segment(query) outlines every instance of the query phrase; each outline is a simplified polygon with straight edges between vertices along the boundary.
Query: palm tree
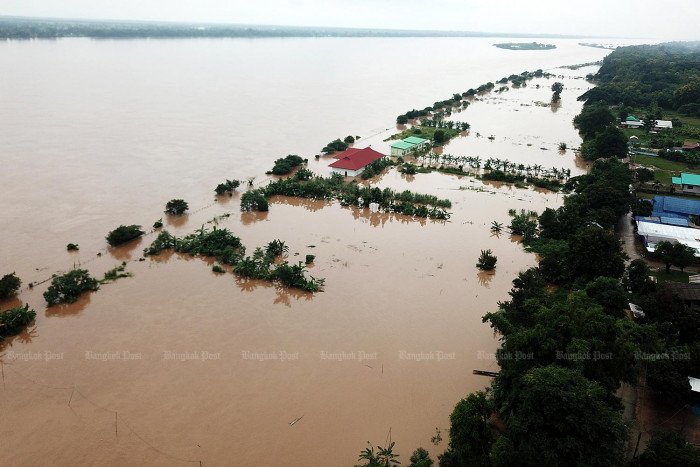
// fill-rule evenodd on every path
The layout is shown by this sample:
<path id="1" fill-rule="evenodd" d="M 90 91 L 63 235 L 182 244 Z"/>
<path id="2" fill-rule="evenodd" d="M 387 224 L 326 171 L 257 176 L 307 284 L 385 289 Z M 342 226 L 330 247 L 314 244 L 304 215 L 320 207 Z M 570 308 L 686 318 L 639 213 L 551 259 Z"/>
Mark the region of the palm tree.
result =
<path id="1" fill-rule="evenodd" d="M 375 457 L 374 448 L 368 440 L 369 447 L 362 451 L 360 455 L 358 460 L 368 460 L 368 466 L 373 466 L 378 465 L 378 461 L 376 455 Z"/>
<path id="2" fill-rule="evenodd" d="M 399 460 L 394 459 L 400 456 L 392 452 L 395 442 L 391 442 L 387 448 L 378 447 L 377 458 L 379 465 L 383 467 L 387 467 L 393 464 L 399 464 Z"/>
<path id="3" fill-rule="evenodd" d="M 495 233 L 499 233 L 501 232 L 503 228 L 503 224 L 496 221 L 493 221 L 491 225 L 491 232 Z"/>

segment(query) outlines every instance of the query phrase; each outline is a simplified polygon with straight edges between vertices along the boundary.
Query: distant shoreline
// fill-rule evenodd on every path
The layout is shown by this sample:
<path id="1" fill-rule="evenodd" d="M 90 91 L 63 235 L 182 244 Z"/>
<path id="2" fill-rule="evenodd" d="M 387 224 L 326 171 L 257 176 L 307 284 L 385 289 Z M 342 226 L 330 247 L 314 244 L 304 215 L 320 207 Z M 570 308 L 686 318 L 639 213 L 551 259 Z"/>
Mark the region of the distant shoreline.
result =
<path id="1" fill-rule="evenodd" d="M 534 42 L 530 43 L 498 43 L 493 45 L 498 48 L 510 50 L 549 50 L 556 49 L 556 45 L 550 44 L 545 44 Z"/>
<path id="2" fill-rule="evenodd" d="M 66 37 L 111 38 L 192 38 L 205 37 L 209 38 L 266 37 L 493 37 L 516 38 L 557 38 L 561 39 L 586 38 L 598 38 L 593 36 L 544 34 L 502 33 L 459 31 L 412 30 L 357 28 L 286 26 L 262 25 L 240 25 L 232 24 L 157 22 L 117 20 L 99 20 L 0 16 L 0 39 L 50 39 Z"/>

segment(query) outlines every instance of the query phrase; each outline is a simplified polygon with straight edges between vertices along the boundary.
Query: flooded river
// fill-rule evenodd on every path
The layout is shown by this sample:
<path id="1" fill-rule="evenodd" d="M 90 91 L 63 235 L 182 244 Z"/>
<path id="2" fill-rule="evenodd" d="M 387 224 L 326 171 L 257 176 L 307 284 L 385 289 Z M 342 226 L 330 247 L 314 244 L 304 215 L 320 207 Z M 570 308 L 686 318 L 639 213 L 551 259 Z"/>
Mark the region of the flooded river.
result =
<path id="1" fill-rule="evenodd" d="M 263 184 L 274 159 L 293 153 L 310 158 L 309 169 L 326 176 L 329 157 L 313 158 L 328 141 L 351 134 L 362 136 L 355 147 L 371 146 L 386 153 L 397 115 L 513 73 L 541 68 L 562 77 L 531 80 L 525 88 L 487 94 L 451 119 L 470 122 L 472 130 L 442 148 L 455 156 L 498 157 L 519 163 L 571 169 L 572 176 L 585 170 L 572 151 L 557 152 L 560 141 L 573 148 L 581 143 L 570 122 L 581 106 L 575 98 L 591 86 L 582 78 L 596 67 L 569 70 L 555 67 L 600 60 L 610 51 L 580 46 L 573 40 L 557 40 L 553 51 L 512 51 L 493 48 L 489 39 L 327 39 L 193 40 L 76 40 L 0 42 L 5 69 L 1 77 L 0 202 L 0 275 L 15 271 L 26 285 L 17 297 L 0 304 L 3 309 L 28 302 L 38 317 L 25 333 L 6 341 L 0 349 L 2 380 L 0 411 L 0 464 L 175 465 L 352 465 L 368 440 L 381 445 L 389 433 L 404 464 L 416 446 L 426 447 L 434 458 L 447 447 L 450 411 L 459 399 L 490 384 L 488 378 L 472 375 L 472 369 L 498 370 L 493 355 L 499 343 L 481 316 L 506 298 L 515 274 L 535 262 L 508 233 L 496 237 L 488 230 L 492 221 L 509 224 L 508 209 L 540 210 L 562 204 L 562 195 L 435 173 L 405 176 L 392 169 L 373 182 L 380 186 L 434 194 L 453 201 L 449 222 L 419 221 L 400 216 L 342 207 L 336 203 L 273 197 L 268 213 L 239 213 L 239 194 L 215 200 L 213 188 L 227 177 Z M 162 216 L 166 229 L 179 236 L 213 224 L 231 229 L 251 251 L 277 238 L 289 245 L 289 262 L 317 255 L 309 273 L 326 279 L 325 291 L 313 295 L 212 272 L 211 261 L 171 253 L 138 261 L 154 234 L 120 248 L 107 248 L 104 236 L 119 224 L 151 225 Z M 46 308 L 42 295 L 52 274 L 80 265 L 98 277 L 124 260 L 133 276 L 105 285 L 71 305 Z M 192 213 L 182 218 L 169 218 L 161 212 L 170 198 L 186 198 Z M 495 273 L 480 273 L 475 266 L 480 250 L 490 248 L 499 259 Z M 565 83 L 560 108 L 537 105 L 549 101 L 554 80 Z M 444 440 L 437 447 L 430 442 L 438 428 Z M 81 245 L 78 253 L 65 251 L 70 242 Z"/>

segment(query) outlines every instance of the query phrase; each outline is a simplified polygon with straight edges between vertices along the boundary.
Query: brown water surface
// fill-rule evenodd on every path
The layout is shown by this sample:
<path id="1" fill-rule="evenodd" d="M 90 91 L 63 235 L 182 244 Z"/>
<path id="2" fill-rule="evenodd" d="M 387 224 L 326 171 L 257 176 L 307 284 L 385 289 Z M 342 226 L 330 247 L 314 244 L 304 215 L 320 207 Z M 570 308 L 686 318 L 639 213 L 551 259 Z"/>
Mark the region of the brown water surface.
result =
<path id="1" fill-rule="evenodd" d="M 387 150 L 396 115 L 512 73 L 597 60 L 609 52 L 562 40 L 553 53 L 504 51 L 481 39 L 338 39 L 117 41 L 69 40 L 0 43 L 6 65 L 2 80 L 0 159 L 2 163 L 0 273 L 16 271 L 26 286 L 17 297 L 0 304 L 3 309 L 26 302 L 39 313 L 34 324 L 1 347 L 2 384 L 0 438 L 1 465 L 74 464 L 111 465 L 352 465 L 368 440 L 382 444 L 389 430 L 404 463 L 418 445 L 429 449 L 434 457 L 446 447 L 451 409 L 460 398 L 489 384 L 488 378 L 472 375 L 472 369 L 498 370 L 493 355 L 499 344 L 481 317 L 506 298 L 514 275 L 536 262 L 510 235 L 491 235 L 491 221 L 509 224 L 508 209 L 537 210 L 562 204 L 561 195 L 435 173 L 406 177 L 392 169 L 375 181 L 378 186 L 429 193 L 452 200 L 452 219 L 440 222 L 343 207 L 334 202 L 273 198 L 268 213 L 239 213 L 239 195 L 214 197 L 213 188 L 226 178 L 251 179 L 260 187 L 274 159 L 293 152 L 309 158 L 311 170 L 326 175 L 329 159 L 313 157 L 326 142 L 349 133 L 363 135 L 355 146 Z M 472 130 L 444 147 L 453 155 L 496 157 L 583 172 L 572 151 L 557 153 L 557 143 L 581 144 L 570 122 L 581 106 L 574 98 L 590 85 L 574 78 L 592 70 L 557 70 L 566 84 L 558 110 L 531 104 L 551 96 L 550 79 L 498 95 L 486 94 L 453 119 L 470 122 Z M 230 228 L 251 251 L 278 237 L 288 244 L 290 263 L 317 255 L 309 273 L 326 279 L 325 291 L 313 295 L 211 271 L 212 261 L 171 253 L 136 261 L 157 234 L 149 228 L 159 217 L 172 234 L 183 235 L 201 227 Z M 42 296 L 53 273 L 80 265 L 98 277 L 124 260 L 133 276 L 103 286 L 72 304 L 46 309 Z M 107 248 L 104 235 L 120 224 L 142 224 L 148 232 L 144 238 L 118 248 Z M 161 212 L 170 198 L 185 198 L 191 206 L 189 215 L 171 218 Z M 480 250 L 490 248 L 499 259 L 494 273 L 480 273 L 475 266 Z M 396 64 L 430 56 L 431 67 L 411 67 L 398 77 Z M 429 444 L 437 426 L 445 439 L 439 447 Z M 68 242 L 81 245 L 75 254 L 64 251 Z"/>

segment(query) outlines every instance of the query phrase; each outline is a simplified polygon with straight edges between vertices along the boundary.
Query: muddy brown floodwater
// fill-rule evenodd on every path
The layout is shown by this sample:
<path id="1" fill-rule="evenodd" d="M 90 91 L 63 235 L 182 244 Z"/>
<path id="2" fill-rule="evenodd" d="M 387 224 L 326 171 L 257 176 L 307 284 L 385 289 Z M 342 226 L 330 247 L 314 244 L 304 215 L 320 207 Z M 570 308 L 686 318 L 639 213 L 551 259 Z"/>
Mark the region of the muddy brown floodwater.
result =
<path id="1" fill-rule="evenodd" d="M 239 194 L 213 199 L 211 189 L 229 174 L 219 170 L 204 181 L 197 169 L 179 169 L 179 152 L 164 144 L 160 158 L 139 160 L 137 151 L 125 147 L 122 161 L 100 157 L 92 168 L 84 159 L 52 159 L 51 153 L 69 151 L 69 147 L 44 147 L 39 133 L 31 165 L 14 150 L 26 143 L 18 140 L 7 151 L 14 178 L 3 207 L 14 216 L 4 226 L 2 273 L 16 270 L 25 283 L 40 283 L 1 305 L 3 309 L 28 302 L 38 313 L 36 321 L 18 337 L 7 339 L 0 350 L 2 385 L 0 401 L 0 465 L 80 464 L 93 465 L 352 465 L 368 440 L 382 445 L 389 432 L 403 463 L 419 445 L 429 450 L 434 458 L 447 447 L 450 414 L 457 400 L 490 384 L 488 378 L 471 374 L 473 369 L 498 371 L 494 356 L 499 342 L 481 317 L 506 298 L 515 274 L 536 262 L 509 234 L 493 235 L 489 228 L 493 220 L 509 225 L 508 209 L 540 210 L 561 205 L 562 195 L 435 173 L 406 177 L 392 169 L 373 182 L 380 186 L 429 193 L 452 200 L 451 220 L 439 222 L 342 207 L 337 203 L 273 197 L 268 213 L 239 213 Z M 550 98 L 552 80 L 538 80 L 500 95 L 487 95 L 452 118 L 472 124 L 472 131 L 443 148 L 455 156 L 501 157 L 520 163 L 571 168 L 573 175 L 584 170 L 571 150 L 560 155 L 555 146 L 563 140 L 572 148 L 581 144 L 570 122 L 581 106 L 574 99 L 590 85 L 576 78 L 594 70 L 586 68 L 574 72 L 560 69 L 566 87 L 558 110 L 532 104 Z M 325 291 L 312 295 L 262 282 L 212 273 L 210 260 L 169 253 L 137 261 L 155 233 L 120 248 L 107 248 L 102 237 L 118 224 L 149 224 L 163 216 L 166 229 L 179 236 L 213 224 L 239 235 L 249 251 L 276 238 L 287 242 L 290 263 L 315 254 L 309 273 L 326 279 Z M 96 278 L 124 260 L 133 277 L 120 279 L 80 298 L 78 303 L 46 309 L 42 296 L 53 273 L 75 266 L 87 267 Z M 174 61 L 206 44 L 266 47 L 287 42 L 186 42 L 163 59 Z M 600 59 L 607 52 L 566 43 L 560 48 L 571 64 Z M 192 212 L 180 219 L 161 215 L 165 200 L 176 197 L 191 199 Z M 499 259 L 494 273 L 482 273 L 474 266 L 481 250 L 490 248 Z M 356 143 L 386 150 L 393 126 Z M 119 57 L 125 42 L 74 42 L 81 47 L 95 46 Z M 263 173 L 274 157 L 251 163 L 256 186 L 266 182 Z M 500 76 L 535 68 L 535 56 L 528 55 L 530 61 L 496 70 Z M 92 109 L 88 88 L 86 106 L 97 115 L 97 124 L 83 128 L 86 139 L 101 131 L 100 109 Z M 146 62 L 152 42 L 134 41 L 137 61 Z M 309 151 L 310 169 L 326 176 L 328 158 L 315 159 Z M 14 191 L 32 183 L 32 169 L 41 173 L 25 201 Z M 76 181 L 69 171 L 82 172 L 84 183 L 61 183 L 52 170 Z M 147 150 L 159 152 L 160 129 L 155 128 Z M 207 121 L 201 110 L 192 106 L 197 126 Z M 439 446 L 430 444 L 437 427 L 444 439 Z M 80 252 L 66 253 L 67 242 L 80 243 Z M 481 40 L 482 54 L 500 53 Z M 318 47 L 329 43 L 298 41 L 291 44 Z M 124 132 L 143 132 L 124 119 Z M 125 76 L 127 85 L 149 76 Z M 178 125 L 176 116 L 170 114 L 163 125 Z M 56 88 L 58 101 L 68 91 Z M 239 157 L 236 170 L 249 161 Z M 468 82 L 465 89 L 486 81 Z M 415 105 L 404 95 L 404 106 Z"/>

